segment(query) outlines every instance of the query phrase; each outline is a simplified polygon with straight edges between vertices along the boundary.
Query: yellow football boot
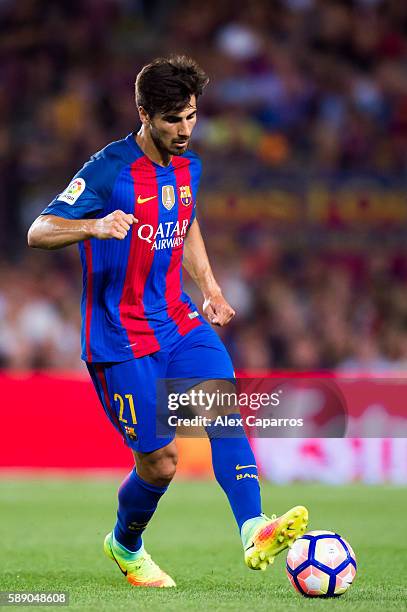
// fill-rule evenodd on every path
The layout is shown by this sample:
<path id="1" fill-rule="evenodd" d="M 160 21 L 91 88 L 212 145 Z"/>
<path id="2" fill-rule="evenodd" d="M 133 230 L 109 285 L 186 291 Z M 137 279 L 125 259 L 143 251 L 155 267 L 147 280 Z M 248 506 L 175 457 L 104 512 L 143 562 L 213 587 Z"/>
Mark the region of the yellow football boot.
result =
<path id="1" fill-rule="evenodd" d="M 269 564 L 273 564 L 275 556 L 291 545 L 299 537 L 305 533 L 308 522 L 308 510 L 302 506 L 296 506 L 288 511 L 280 517 L 273 515 L 270 519 L 265 515 L 246 521 L 242 528 L 242 539 L 246 564 L 250 569 L 259 570 L 265 570 Z"/>
<path id="2" fill-rule="evenodd" d="M 177 586 L 172 578 L 160 569 L 160 567 L 153 561 L 148 553 L 142 548 L 136 555 L 127 554 L 116 545 L 111 531 L 106 537 L 104 543 L 104 551 L 108 558 L 115 561 L 121 571 L 131 585 L 139 587 L 156 587 L 160 588 L 171 587 Z"/>

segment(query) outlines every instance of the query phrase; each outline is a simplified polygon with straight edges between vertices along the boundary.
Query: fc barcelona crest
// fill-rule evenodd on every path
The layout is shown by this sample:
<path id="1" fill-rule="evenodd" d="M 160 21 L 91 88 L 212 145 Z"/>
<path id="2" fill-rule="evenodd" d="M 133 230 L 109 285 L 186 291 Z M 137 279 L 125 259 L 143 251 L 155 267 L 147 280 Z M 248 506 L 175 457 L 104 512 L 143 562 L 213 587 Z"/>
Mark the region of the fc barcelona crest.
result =
<path id="1" fill-rule="evenodd" d="M 133 441 L 136 441 L 137 439 L 137 435 L 134 428 L 133 427 L 125 426 L 125 432 L 129 439 Z"/>
<path id="2" fill-rule="evenodd" d="M 180 186 L 180 199 L 182 203 L 184 206 L 188 206 L 191 204 L 192 200 L 192 196 L 191 192 L 190 187 L 189 185 L 183 185 L 185 186 Z"/>
<path id="3" fill-rule="evenodd" d="M 175 203 L 175 194 L 174 187 L 171 185 L 164 185 L 162 188 L 162 203 L 167 210 L 171 210 L 173 207 Z"/>

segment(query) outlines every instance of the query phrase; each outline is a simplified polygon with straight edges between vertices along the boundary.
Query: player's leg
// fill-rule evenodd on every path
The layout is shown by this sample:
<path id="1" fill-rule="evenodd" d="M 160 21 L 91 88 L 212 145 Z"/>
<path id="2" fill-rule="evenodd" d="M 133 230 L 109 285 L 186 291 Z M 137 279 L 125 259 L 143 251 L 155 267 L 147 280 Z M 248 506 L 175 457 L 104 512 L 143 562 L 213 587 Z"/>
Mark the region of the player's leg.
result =
<path id="1" fill-rule="evenodd" d="M 170 444 L 151 452 L 145 453 L 133 451 L 136 466 L 125 479 L 119 488 L 117 520 L 114 530 L 114 536 L 116 541 L 128 550 L 134 552 L 138 551 L 142 545 L 142 534 L 152 517 L 162 496 L 166 491 L 176 471 L 177 457 L 177 450 L 174 440 Z"/>
<path id="2" fill-rule="evenodd" d="M 228 498 L 238 524 L 245 554 L 245 562 L 250 569 L 263 570 L 274 561 L 274 557 L 294 542 L 297 537 L 305 532 L 308 516 L 306 509 L 301 506 L 294 507 L 282 516 L 269 518 L 261 512 L 260 491 L 256 461 L 243 427 L 237 420 L 240 415 L 235 413 L 228 414 L 227 418 L 232 420 L 233 425 L 211 425 L 206 428 L 211 443 L 213 464 L 216 477 Z M 213 380 L 200 386 L 206 390 L 216 387 L 223 393 L 230 393 L 224 380 Z M 218 406 L 220 414 L 230 412 L 227 406 Z"/>
<path id="3" fill-rule="evenodd" d="M 211 446 L 214 475 L 227 496 L 240 531 L 245 522 L 261 515 L 261 500 L 256 461 L 243 427 L 231 427 L 210 425 L 206 429 Z M 183 378 L 187 379 L 200 378 L 205 379 L 198 385 L 205 393 L 218 389 L 232 394 L 235 390 L 234 386 L 230 381 L 217 379 L 234 379 L 234 372 L 231 360 L 225 348 L 214 331 L 208 325 L 203 325 L 188 334 L 177 346 L 170 358 L 167 373 L 168 378 Z M 239 410 L 228 410 L 230 418 L 240 418 Z M 241 474 L 247 474 L 252 477 L 241 478 Z"/>
<path id="4" fill-rule="evenodd" d="M 280 552 L 305 530 L 308 514 L 305 508 L 299 507 L 294 508 L 280 518 L 268 518 L 262 513 L 257 464 L 252 450 L 242 425 L 216 425 L 212 423 L 206 429 L 211 445 L 213 469 L 217 480 L 227 496 L 238 526 L 245 552 L 245 562 L 251 569 L 264 569 L 274 560 L 274 556 Z M 233 366 L 229 355 L 217 335 L 209 326 L 205 325 L 189 333 L 179 345 L 171 356 L 167 373 L 168 378 L 201 378 L 206 380 L 198 386 L 206 391 L 217 388 L 226 393 L 233 391 L 230 380 L 234 378 Z M 218 406 L 218 410 L 228 414 L 229 419 L 240 419 L 239 409 L 226 406 Z"/>
<path id="5" fill-rule="evenodd" d="M 119 487 L 117 521 L 113 531 L 106 536 L 104 547 L 106 554 L 115 561 L 129 582 L 136 586 L 175 586 L 175 582 L 159 568 L 145 551 L 142 540 L 142 533 L 153 515 L 175 472 L 177 457 L 175 444 L 172 433 L 166 438 L 156 439 L 155 434 L 155 404 L 156 398 L 154 381 L 162 366 L 161 357 L 157 355 L 117 364 L 88 365 L 92 379 L 107 415 L 133 453 L 136 465 Z"/>
<path id="6" fill-rule="evenodd" d="M 205 427 L 211 445 L 212 463 L 215 477 L 227 496 L 229 502 L 240 532 L 245 522 L 262 515 L 261 495 L 258 476 L 258 470 L 255 457 L 242 425 L 237 424 L 241 417 L 235 406 L 222 406 L 214 404 L 211 409 L 212 424 Z M 235 385 L 226 379 L 213 379 L 198 384 L 194 390 L 201 390 L 205 393 L 235 394 Z M 205 353 L 208 358 L 211 352 L 211 368 L 216 358 L 213 349 L 205 349 Z M 226 421 L 220 424 L 215 421 L 217 416 L 225 417 L 234 425 L 229 425 Z M 209 376 L 215 376 L 211 372 L 207 372 Z M 224 376 L 228 371 L 223 368 Z M 234 377 L 233 373 L 228 376 Z"/>
<path id="7" fill-rule="evenodd" d="M 130 473 L 120 487 L 118 497 L 119 501 L 116 524 L 114 530 L 105 537 L 105 552 L 119 567 L 133 586 L 166 587 L 176 586 L 174 580 L 160 569 L 153 561 L 145 550 L 141 536 L 153 515 L 162 496 L 166 491 L 175 472 L 176 464 L 176 448 L 174 441 L 164 447 L 149 453 L 134 453 L 137 468 Z"/>

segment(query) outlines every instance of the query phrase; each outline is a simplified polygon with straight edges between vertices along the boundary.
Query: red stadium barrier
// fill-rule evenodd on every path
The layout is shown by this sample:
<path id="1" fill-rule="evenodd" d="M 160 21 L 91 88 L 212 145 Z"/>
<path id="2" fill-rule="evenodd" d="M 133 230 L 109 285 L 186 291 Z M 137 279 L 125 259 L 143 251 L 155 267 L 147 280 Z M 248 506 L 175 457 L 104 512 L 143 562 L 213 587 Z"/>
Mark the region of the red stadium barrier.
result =
<path id="1" fill-rule="evenodd" d="M 44 373 L 0 374 L 0 387 L 3 406 L 0 463 L 1 467 L 105 468 L 117 468 L 129 465 L 129 453 L 118 435 L 113 431 L 104 414 L 92 385 L 85 376 L 78 376 Z"/>
<path id="2" fill-rule="evenodd" d="M 106 417 L 87 374 L 63 373 L 19 373 L 0 373 L 1 421 L 0 454 L 0 468 L 61 469 L 77 470 L 90 469 L 128 469 L 132 463 L 131 454 Z M 206 439 L 180 439 L 178 445 L 180 452 L 179 474 L 185 476 L 207 476 L 211 474 L 209 446 Z"/>

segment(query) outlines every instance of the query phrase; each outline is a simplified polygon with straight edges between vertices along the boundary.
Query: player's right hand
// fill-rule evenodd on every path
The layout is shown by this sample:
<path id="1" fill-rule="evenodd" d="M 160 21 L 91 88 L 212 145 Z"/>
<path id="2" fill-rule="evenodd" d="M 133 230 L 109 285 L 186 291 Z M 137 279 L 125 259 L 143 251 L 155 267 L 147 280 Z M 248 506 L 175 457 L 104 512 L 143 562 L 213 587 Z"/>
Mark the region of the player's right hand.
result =
<path id="1" fill-rule="evenodd" d="M 95 224 L 93 237 L 103 240 L 114 238 L 121 240 L 125 239 L 132 224 L 138 221 L 132 214 L 127 214 L 120 210 L 116 210 L 105 217 L 104 218 L 95 220 Z"/>

